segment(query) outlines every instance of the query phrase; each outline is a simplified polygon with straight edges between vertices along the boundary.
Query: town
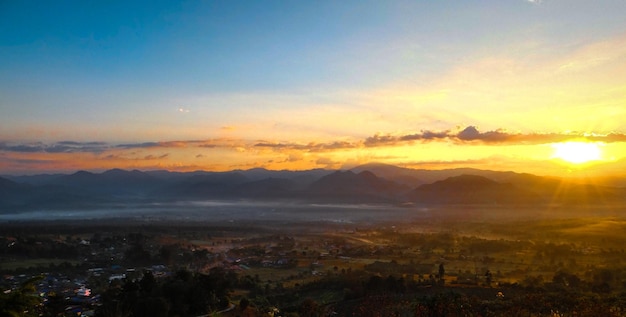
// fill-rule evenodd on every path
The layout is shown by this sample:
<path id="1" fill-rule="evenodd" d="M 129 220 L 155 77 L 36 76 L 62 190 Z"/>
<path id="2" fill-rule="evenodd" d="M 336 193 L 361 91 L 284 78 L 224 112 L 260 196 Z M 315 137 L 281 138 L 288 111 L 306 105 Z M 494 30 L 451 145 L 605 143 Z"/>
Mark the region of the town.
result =
<path id="1" fill-rule="evenodd" d="M 142 225 L 135 223 L 90 224 L 83 222 L 48 225 L 44 227 L 24 223 L 5 224 L 0 237 L 3 301 L 7 302 L 30 282 L 37 297 L 34 306 L 19 313 L 35 316 L 117 316 L 132 312 L 132 316 L 199 316 L 209 314 L 224 316 L 298 316 L 350 315 L 356 309 L 365 309 L 371 316 L 396 312 L 411 316 L 432 315 L 435 310 L 448 311 L 442 315 L 462 316 L 465 311 L 454 305 L 442 304 L 452 297 L 458 302 L 501 314 L 514 312 L 518 315 L 545 316 L 558 311 L 565 314 L 610 311 L 610 316 L 623 316 L 622 296 L 626 279 L 622 272 L 624 251 L 617 241 L 609 242 L 596 232 L 580 231 L 590 226 L 611 226 L 613 235 L 626 223 L 617 219 L 573 220 L 554 219 L 532 222 L 492 223 L 442 222 L 364 225 L 328 223 L 295 223 L 288 227 L 267 223 L 229 224 L 191 223 Z M 525 306 L 524 301 L 543 293 L 543 306 Z M 602 306 L 574 300 L 603 300 Z M 552 291 L 561 294 L 550 303 Z"/>

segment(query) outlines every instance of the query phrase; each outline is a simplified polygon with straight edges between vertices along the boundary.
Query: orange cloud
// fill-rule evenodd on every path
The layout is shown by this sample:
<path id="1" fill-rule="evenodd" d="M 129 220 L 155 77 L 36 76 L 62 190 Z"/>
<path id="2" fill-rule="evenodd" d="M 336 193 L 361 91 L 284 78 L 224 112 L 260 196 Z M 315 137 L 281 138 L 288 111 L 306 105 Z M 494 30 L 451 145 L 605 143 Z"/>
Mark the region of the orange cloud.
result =
<path id="1" fill-rule="evenodd" d="M 439 156 L 443 166 L 467 156 L 465 163 L 481 164 L 478 158 L 499 151 L 498 147 L 517 146 L 516 152 L 530 157 L 529 151 L 518 147 L 555 143 L 575 139 L 607 143 L 607 157 L 618 159 L 624 157 L 623 146 L 615 147 L 610 153 L 608 144 L 626 144 L 626 135 L 622 133 L 594 134 L 576 132 L 560 133 L 512 133 L 502 129 L 483 131 L 474 126 L 468 126 L 462 129 L 434 131 L 424 130 L 415 133 L 393 134 L 377 134 L 363 139 L 300 143 L 295 142 L 251 141 L 232 139 L 187 140 L 150 142 L 126 144 L 110 144 L 102 142 L 79 142 L 65 141 L 48 144 L 42 142 L 24 143 L 0 143 L 0 170 L 4 172 L 64 171 L 84 169 L 89 170 L 100 170 L 113 168 L 186 170 L 195 169 L 227 170 L 243 166 L 262 167 L 277 169 L 304 169 L 318 167 L 341 166 L 340 162 L 362 163 L 377 160 L 398 164 L 416 159 L 436 165 Z M 546 148 L 534 148 L 535 157 L 546 156 Z M 450 151 L 450 145 L 462 147 L 463 151 Z"/>

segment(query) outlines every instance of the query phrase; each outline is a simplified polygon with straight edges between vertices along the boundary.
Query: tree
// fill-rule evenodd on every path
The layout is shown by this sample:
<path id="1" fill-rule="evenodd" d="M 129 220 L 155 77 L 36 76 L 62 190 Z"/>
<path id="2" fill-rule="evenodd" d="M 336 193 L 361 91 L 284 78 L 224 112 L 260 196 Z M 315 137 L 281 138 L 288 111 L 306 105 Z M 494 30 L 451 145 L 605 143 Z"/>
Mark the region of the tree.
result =
<path id="1" fill-rule="evenodd" d="M 30 279 L 24 283 L 19 288 L 8 293 L 0 292 L 0 316 L 14 317 L 21 316 L 40 316 L 36 309 L 41 303 L 39 298 L 36 293 L 35 283 L 44 277 L 36 277 L 31 279 Z"/>
<path id="2" fill-rule="evenodd" d="M 141 288 L 141 291 L 145 293 L 151 293 L 153 289 L 157 286 L 157 282 L 153 274 L 149 271 L 145 271 L 142 278 L 139 283 Z"/>
<path id="3" fill-rule="evenodd" d="M 492 280 L 492 274 L 488 269 L 485 274 L 485 283 L 487 286 L 491 286 Z"/>
<path id="4" fill-rule="evenodd" d="M 249 306 L 250 302 L 246 297 L 243 297 L 239 302 L 239 306 L 242 311 L 246 309 Z"/>
<path id="5" fill-rule="evenodd" d="M 443 263 L 440 263 L 438 273 L 439 281 L 440 285 L 444 285 L 445 281 L 445 269 Z"/>
<path id="6" fill-rule="evenodd" d="M 300 316 L 306 317 L 310 317 L 317 316 L 319 305 L 316 301 L 310 298 L 307 298 L 300 304 L 299 309 Z"/>

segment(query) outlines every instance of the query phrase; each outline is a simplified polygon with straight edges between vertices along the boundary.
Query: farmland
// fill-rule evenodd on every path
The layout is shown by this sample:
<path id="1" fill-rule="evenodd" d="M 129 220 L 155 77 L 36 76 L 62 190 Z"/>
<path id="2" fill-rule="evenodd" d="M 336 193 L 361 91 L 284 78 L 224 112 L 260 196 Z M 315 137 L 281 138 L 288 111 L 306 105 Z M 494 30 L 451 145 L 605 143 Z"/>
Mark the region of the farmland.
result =
<path id="1" fill-rule="evenodd" d="M 104 316 L 112 298 L 119 302 L 128 286 L 152 277 L 163 289 L 186 272 L 192 276 L 222 276 L 228 281 L 213 302 L 206 302 L 199 308 L 176 311 L 163 290 L 148 295 L 162 300 L 168 314 L 189 315 L 219 311 L 222 315 L 235 314 L 242 309 L 253 315 L 263 315 L 275 308 L 289 316 L 322 315 L 334 312 L 345 316 L 361 308 L 374 315 L 388 315 L 391 310 L 406 315 L 432 314 L 435 309 L 442 309 L 450 314 L 467 314 L 458 306 L 480 303 L 483 313 L 543 316 L 557 310 L 567 315 L 584 311 L 585 307 L 568 307 L 561 302 L 568 297 L 606 302 L 608 306 L 595 305 L 593 309 L 607 309 L 620 316 L 626 281 L 624 248 L 626 220 L 612 209 L 501 210 L 491 205 L 426 210 L 399 208 L 372 218 L 373 211 L 368 209 L 366 218 L 355 208 L 351 211 L 359 216 L 351 216 L 342 209 L 344 219 L 367 219 L 359 221 L 289 220 L 280 219 L 220 221 L 153 221 L 148 225 L 140 220 L 52 221 L 40 226 L 33 222 L 12 222 L 3 224 L 2 267 L 4 289 L 14 287 L 22 281 L 42 274 L 48 282 L 39 284 L 43 294 L 65 291 L 70 293 L 81 287 L 88 287 L 96 301 L 80 304 L 83 313 Z M 524 301 L 540 294 L 545 301 L 541 306 L 526 306 Z M 569 294 L 550 300 L 552 293 Z M 316 219 L 311 211 L 302 219 Z M 54 278 L 59 272 L 63 272 L 63 278 Z M 235 305 L 243 300 L 245 308 Z M 442 304 L 458 301 L 458 305 Z"/>

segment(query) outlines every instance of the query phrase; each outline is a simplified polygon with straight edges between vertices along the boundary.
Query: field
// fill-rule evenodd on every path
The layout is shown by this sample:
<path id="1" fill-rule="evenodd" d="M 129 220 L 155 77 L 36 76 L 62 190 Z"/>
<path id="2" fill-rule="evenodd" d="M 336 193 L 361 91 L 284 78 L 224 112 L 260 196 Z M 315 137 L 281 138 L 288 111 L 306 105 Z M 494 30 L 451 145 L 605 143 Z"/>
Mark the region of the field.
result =
<path id="1" fill-rule="evenodd" d="M 226 302 L 250 301 L 248 309 L 259 315 L 278 307 L 287 315 L 304 316 L 307 308 L 316 316 L 334 312 L 343 316 L 360 309 L 385 317 L 389 308 L 408 316 L 418 316 L 421 309 L 431 316 L 438 300 L 449 302 L 451 298 L 467 305 L 478 302 L 494 315 L 546 316 L 557 307 L 565 316 L 575 314 L 591 316 L 599 312 L 581 306 L 571 307 L 559 302 L 557 294 L 569 300 L 604 300 L 612 304 L 599 307 L 621 317 L 626 289 L 626 218 L 621 215 L 623 208 L 602 206 L 592 208 L 556 207 L 533 209 L 529 207 L 506 209 L 495 206 L 464 206 L 440 208 L 405 208 L 384 206 L 317 206 L 304 210 L 291 207 L 278 210 L 277 206 L 263 206 L 258 212 L 246 206 L 244 214 L 223 213 L 217 221 L 211 221 L 205 216 L 201 219 L 171 221 L 171 217 L 130 218 L 126 219 L 110 218 L 88 221 L 83 220 L 17 221 L 2 223 L 1 267 L 5 289 L 17 280 L 14 276 L 54 275 L 62 271 L 66 280 L 77 281 L 92 289 L 95 294 L 107 294 L 118 283 L 108 277 L 124 272 L 128 283 L 143 280 L 148 271 L 164 284 L 181 270 L 213 276 L 219 272 L 228 272 L 228 291 L 211 306 L 216 311 Z M 543 307 L 528 308 L 525 302 L 544 293 Z M 463 311 L 443 315 L 463 316 Z M 381 301 L 377 307 L 370 307 L 372 301 Z"/>

